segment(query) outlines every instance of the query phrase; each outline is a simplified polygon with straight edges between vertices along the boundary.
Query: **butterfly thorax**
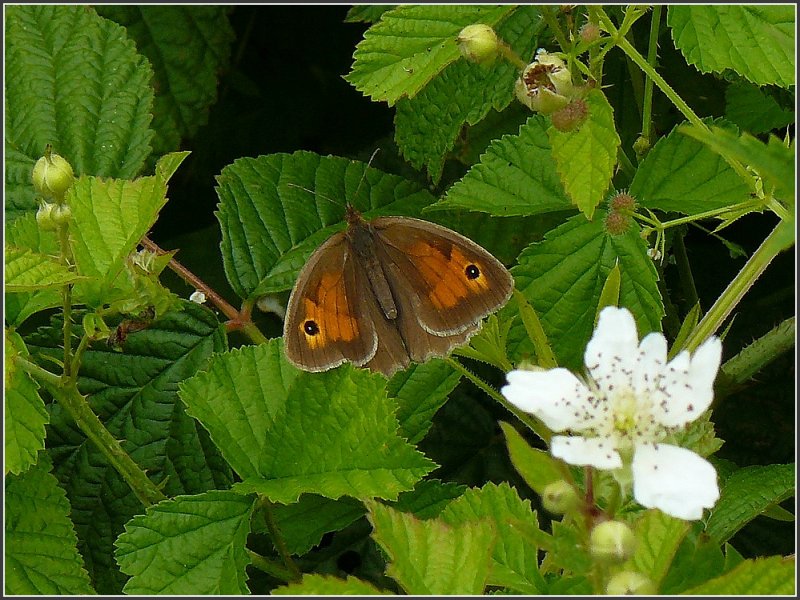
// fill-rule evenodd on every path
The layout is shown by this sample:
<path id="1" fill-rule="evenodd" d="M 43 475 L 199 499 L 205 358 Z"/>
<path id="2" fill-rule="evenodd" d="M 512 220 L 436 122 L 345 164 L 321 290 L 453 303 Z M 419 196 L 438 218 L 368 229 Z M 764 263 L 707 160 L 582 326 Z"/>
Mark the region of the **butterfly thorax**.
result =
<path id="1" fill-rule="evenodd" d="M 364 267 L 373 292 L 379 303 L 382 311 L 387 319 L 394 320 L 397 316 L 397 308 L 392 291 L 377 253 L 376 244 L 376 232 L 370 223 L 365 220 L 352 206 L 348 205 L 346 215 L 348 227 L 345 235 L 349 243 L 350 249 L 358 256 L 360 264 Z M 368 294 L 369 290 L 364 290 L 360 293 Z"/>

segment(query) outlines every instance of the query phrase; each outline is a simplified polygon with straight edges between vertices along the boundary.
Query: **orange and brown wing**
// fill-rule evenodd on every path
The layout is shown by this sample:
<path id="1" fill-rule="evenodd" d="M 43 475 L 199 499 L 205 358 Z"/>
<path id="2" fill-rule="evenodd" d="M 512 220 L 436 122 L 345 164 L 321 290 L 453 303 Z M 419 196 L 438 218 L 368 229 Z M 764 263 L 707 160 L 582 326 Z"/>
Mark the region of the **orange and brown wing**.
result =
<path id="1" fill-rule="evenodd" d="M 289 299 L 284 325 L 284 337 L 285 351 L 290 362 L 307 371 L 323 371 L 339 365 L 347 360 L 361 366 L 374 358 L 378 345 L 378 338 L 371 315 L 367 314 L 363 300 L 364 284 L 361 274 L 354 263 L 346 238 L 341 234 L 336 234 L 315 251 L 301 271 Z"/>
<path id="2" fill-rule="evenodd" d="M 487 251 L 471 240 L 449 229 L 421 220 L 397 217 L 384 217 L 371 222 L 381 243 L 379 247 L 391 277 L 397 280 L 399 289 L 413 290 L 411 297 L 412 305 L 410 309 L 423 329 L 438 336 L 456 336 L 474 330 L 481 319 L 504 305 L 513 291 L 513 278 L 503 265 Z"/>

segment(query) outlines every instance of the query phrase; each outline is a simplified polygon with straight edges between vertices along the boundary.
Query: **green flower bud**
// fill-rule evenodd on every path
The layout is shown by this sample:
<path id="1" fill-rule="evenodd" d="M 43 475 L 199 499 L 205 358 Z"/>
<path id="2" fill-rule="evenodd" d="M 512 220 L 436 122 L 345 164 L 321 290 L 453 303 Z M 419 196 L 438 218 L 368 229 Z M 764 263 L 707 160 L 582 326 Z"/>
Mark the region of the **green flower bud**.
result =
<path id="1" fill-rule="evenodd" d="M 590 535 L 589 548 L 591 555 L 600 560 L 608 562 L 623 562 L 632 556 L 636 546 L 636 539 L 630 527 L 620 521 L 604 521 L 593 528 Z"/>
<path id="2" fill-rule="evenodd" d="M 596 24 L 591 22 L 587 22 L 580 28 L 579 33 L 581 40 L 587 43 L 593 42 L 599 39 L 601 34 L 600 27 Z"/>
<path id="3" fill-rule="evenodd" d="M 613 596 L 632 595 L 654 595 L 657 591 L 652 581 L 648 578 L 640 573 L 632 571 L 623 571 L 612 576 L 609 580 L 606 587 L 606 593 Z"/>
<path id="4" fill-rule="evenodd" d="M 58 226 L 54 217 L 54 210 L 57 206 L 52 203 L 44 203 L 39 208 L 36 214 L 36 220 L 39 227 L 45 231 L 52 231 L 56 230 Z"/>
<path id="5" fill-rule="evenodd" d="M 69 162 L 59 155 L 51 152 L 49 146 L 44 155 L 35 163 L 32 174 L 33 184 L 38 193 L 47 198 L 52 198 L 60 203 L 67 190 L 72 184 L 74 180 L 73 170 Z"/>
<path id="6" fill-rule="evenodd" d="M 542 506 L 549 512 L 553 514 L 564 514 L 576 508 L 579 503 L 579 497 L 573 486 L 564 480 L 560 480 L 549 484 L 544 488 L 542 495 Z"/>
<path id="7" fill-rule="evenodd" d="M 633 149 L 637 157 L 637 158 L 641 159 L 646 155 L 650 148 L 650 142 L 648 138 L 644 136 L 639 136 L 636 140 L 633 145 Z"/>
<path id="8" fill-rule="evenodd" d="M 461 55 L 471 62 L 478 64 L 487 65 L 492 64 L 498 55 L 499 44 L 497 36 L 494 30 L 490 26 L 483 24 L 474 24 L 463 28 L 456 39 Z"/>

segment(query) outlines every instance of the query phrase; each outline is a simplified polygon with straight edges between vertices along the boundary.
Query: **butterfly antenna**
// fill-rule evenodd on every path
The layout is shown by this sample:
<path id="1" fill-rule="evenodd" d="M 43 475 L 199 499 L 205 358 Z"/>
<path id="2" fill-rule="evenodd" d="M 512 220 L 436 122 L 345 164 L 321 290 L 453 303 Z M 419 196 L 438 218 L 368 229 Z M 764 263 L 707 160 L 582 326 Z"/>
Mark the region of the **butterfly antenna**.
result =
<path id="1" fill-rule="evenodd" d="M 358 184 L 355 192 L 353 196 L 354 199 L 358 197 L 358 194 L 363 183 L 366 177 L 368 169 L 370 168 L 374 160 L 380 149 L 381 148 L 376 148 L 373 152 L 368 161 L 366 167 Z"/>

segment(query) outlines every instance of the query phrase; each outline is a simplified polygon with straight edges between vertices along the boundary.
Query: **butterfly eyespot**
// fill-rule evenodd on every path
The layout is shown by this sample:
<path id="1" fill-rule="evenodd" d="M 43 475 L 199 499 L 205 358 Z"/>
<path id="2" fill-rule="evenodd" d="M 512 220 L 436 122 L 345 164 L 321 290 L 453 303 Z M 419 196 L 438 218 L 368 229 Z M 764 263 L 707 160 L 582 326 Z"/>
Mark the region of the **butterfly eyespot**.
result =
<path id="1" fill-rule="evenodd" d="M 319 327 L 316 322 L 312 320 L 307 320 L 303 325 L 303 331 L 309 336 L 315 336 L 320 333 Z"/>
<path id="2" fill-rule="evenodd" d="M 477 266 L 473 264 L 469 264 L 465 269 L 465 273 L 466 277 L 470 280 L 474 280 L 478 278 L 481 274 L 480 270 Z"/>

